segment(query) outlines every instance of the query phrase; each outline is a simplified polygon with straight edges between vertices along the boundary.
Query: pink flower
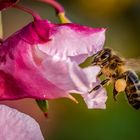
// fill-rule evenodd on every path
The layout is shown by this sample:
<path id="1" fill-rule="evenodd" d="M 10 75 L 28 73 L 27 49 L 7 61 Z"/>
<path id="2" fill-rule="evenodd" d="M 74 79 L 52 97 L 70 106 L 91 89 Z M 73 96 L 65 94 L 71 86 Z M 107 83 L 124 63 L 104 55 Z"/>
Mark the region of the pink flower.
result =
<path id="1" fill-rule="evenodd" d="M 38 124 L 34 119 L 29 116 L 22 113 L 14 109 L 8 107 L 4 105 L 0 105 L 0 139 L 3 140 L 35 140 L 42 140 L 44 139 L 40 130 L 40 128 Z"/>
<path id="2" fill-rule="evenodd" d="M 83 69 L 78 65 L 83 62 L 86 58 L 96 53 L 102 49 L 104 43 L 105 37 L 105 28 L 92 28 L 75 24 L 70 23 L 66 24 L 53 24 L 45 20 L 36 20 L 25 27 L 15 33 L 3 42 L 0 47 L 0 100 L 17 99 L 23 98 L 48 99 L 54 99 L 62 97 L 66 97 L 71 98 L 70 93 L 74 92 L 82 94 L 89 108 L 105 108 L 105 104 L 107 96 L 105 91 L 102 87 L 99 92 L 94 92 L 89 95 L 89 91 L 98 83 L 96 77 L 100 70 L 100 68 L 91 66 Z"/>
<path id="3" fill-rule="evenodd" d="M 9 7 L 11 7 L 16 4 L 19 0 L 0 0 L 0 11 L 8 8 Z"/>

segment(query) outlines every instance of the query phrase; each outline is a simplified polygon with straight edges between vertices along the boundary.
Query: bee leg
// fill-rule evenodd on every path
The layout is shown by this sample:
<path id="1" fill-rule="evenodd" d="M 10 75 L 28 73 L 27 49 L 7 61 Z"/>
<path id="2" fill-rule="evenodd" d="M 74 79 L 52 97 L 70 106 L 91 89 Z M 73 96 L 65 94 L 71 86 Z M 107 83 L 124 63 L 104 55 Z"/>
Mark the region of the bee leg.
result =
<path id="1" fill-rule="evenodd" d="M 103 74 L 101 71 L 97 76 L 97 77 L 101 77 Z"/>
<path id="2" fill-rule="evenodd" d="M 113 93 L 113 97 L 114 101 L 117 101 L 116 97 L 118 93 L 115 88 L 114 86 Z"/>
<path id="3" fill-rule="evenodd" d="M 96 91 L 97 90 L 106 84 L 110 81 L 110 79 L 106 79 L 104 80 L 98 85 L 93 88 L 89 93 L 93 92 L 91 91 Z"/>

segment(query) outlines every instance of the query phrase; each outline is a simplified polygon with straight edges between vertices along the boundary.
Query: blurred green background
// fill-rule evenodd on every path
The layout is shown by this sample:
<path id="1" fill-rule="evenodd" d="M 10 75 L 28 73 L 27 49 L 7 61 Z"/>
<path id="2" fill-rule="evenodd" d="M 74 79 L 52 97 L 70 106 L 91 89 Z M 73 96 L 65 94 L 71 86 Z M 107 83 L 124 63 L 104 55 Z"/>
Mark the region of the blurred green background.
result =
<path id="1" fill-rule="evenodd" d="M 140 139 L 139 133 L 140 129 L 140 111 L 134 110 L 127 102 L 123 93 L 118 96 L 118 101 L 114 102 L 112 98 L 112 87 L 107 87 L 108 92 L 107 109 L 105 110 L 88 110 L 81 97 L 79 96 L 74 96 L 79 99 L 79 104 L 76 104 L 71 101 L 67 99 L 61 99 L 57 100 L 49 101 L 50 106 L 49 113 L 49 118 L 47 121 L 33 100 L 27 99 L 16 101 L 8 101 L 0 102 L 8 105 L 19 109 L 19 110 L 28 114 L 35 118 L 39 123 L 44 136 L 48 140 L 119 140 L 136 140 Z M 66 10 L 67 15 L 73 22 L 93 27 L 107 27 L 106 40 L 105 46 L 112 48 L 116 51 L 122 56 L 128 58 L 138 58 L 140 55 L 140 4 L 139 0 L 57 0 L 63 4 Z M 5 38 L 28 23 L 32 20 L 31 16 L 18 10 L 14 9 L 10 9 L 3 12 L 3 16 L 4 34 Z M 36 0 L 21 0 L 21 4 L 25 5 L 33 9 L 42 15 L 44 19 L 46 18 L 53 22 L 58 22 L 58 20 L 53 9 L 49 6 L 35 1 Z"/>

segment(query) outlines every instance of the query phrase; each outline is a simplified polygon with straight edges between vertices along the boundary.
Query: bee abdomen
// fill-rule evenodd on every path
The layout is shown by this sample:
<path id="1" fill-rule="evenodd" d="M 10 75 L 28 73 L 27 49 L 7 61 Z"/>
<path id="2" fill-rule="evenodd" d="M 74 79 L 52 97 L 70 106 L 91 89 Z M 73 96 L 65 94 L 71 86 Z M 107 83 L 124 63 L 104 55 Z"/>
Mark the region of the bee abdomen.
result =
<path id="1" fill-rule="evenodd" d="M 140 109 L 140 94 L 136 93 L 133 93 L 132 95 L 128 97 L 128 100 L 131 105 L 136 109 Z"/>
<path id="2" fill-rule="evenodd" d="M 133 72 L 132 71 L 128 71 L 126 72 L 127 78 L 128 85 L 129 84 L 135 84 L 139 83 L 139 79 L 137 75 Z"/>
<path id="3" fill-rule="evenodd" d="M 134 72 L 128 71 L 127 72 L 127 79 L 126 77 L 127 83 L 127 87 L 125 91 L 126 93 L 127 98 L 130 104 L 136 109 L 140 109 L 140 83 L 138 77 Z"/>
<path id="4" fill-rule="evenodd" d="M 129 103 L 136 109 L 139 109 L 140 107 L 140 84 L 136 85 L 133 85 L 133 86 L 129 88 L 130 87 L 127 88 L 126 93 Z"/>

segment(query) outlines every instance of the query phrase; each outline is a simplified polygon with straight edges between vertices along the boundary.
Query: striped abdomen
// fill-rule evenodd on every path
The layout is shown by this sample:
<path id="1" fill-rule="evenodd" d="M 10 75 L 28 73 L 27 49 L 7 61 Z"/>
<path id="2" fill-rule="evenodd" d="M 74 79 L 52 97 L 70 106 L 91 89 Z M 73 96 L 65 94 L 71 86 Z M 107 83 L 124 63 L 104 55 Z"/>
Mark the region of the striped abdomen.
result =
<path id="1" fill-rule="evenodd" d="M 140 107 L 140 84 L 138 76 L 133 72 L 131 71 L 127 71 L 126 74 L 126 78 L 127 86 L 125 90 L 126 94 L 127 97 L 129 102 L 135 109 L 139 109 Z"/>

